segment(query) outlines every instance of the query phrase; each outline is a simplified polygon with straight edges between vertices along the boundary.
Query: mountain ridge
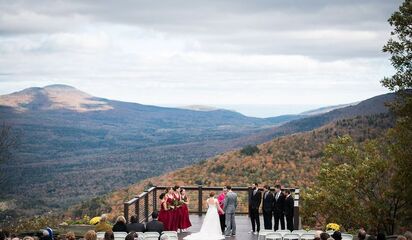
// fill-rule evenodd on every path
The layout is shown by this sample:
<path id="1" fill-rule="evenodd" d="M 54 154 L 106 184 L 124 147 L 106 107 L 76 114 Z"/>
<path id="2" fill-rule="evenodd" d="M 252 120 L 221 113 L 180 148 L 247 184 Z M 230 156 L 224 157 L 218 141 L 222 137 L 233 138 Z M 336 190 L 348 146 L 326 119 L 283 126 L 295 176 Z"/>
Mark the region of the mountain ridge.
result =
<path id="1" fill-rule="evenodd" d="M 102 101 L 113 109 L 101 111 L 74 111 L 70 109 L 53 108 L 48 102 L 48 95 L 41 93 L 39 98 L 25 111 L 15 111 L 9 107 L 0 106 L 0 121 L 12 124 L 16 132 L 22 132 L 21 145 L 13 153 L 13 159 L 0 165 L 0 171 L 7 173 L 7 182 L 0 183 L 4 198 L 15 199 L 20 205 L 16 208 L 24 214 L 36 214 L 52 210 L 57 210 L 88 199 L 105 194 L 114 190 L 163 173 L 196 163 L 221 153 L 241 148 L 249 144 L 259 144 L 280 136 L 311 130 L 342 118 L 374 112 L 381 113 L 387 112 L 383 102 L 392 99 L 394 95 L 382 95 L 371 101 L 344 109 L 309 117 L 293 115 L 262 119 L 248 117 L 236 112 L 222 110 L 206 112 L 152 106 L 98 98 L 92 101 Z M 59 86 L 54 86 L 45 90 L 61 92 L 61 88 L 71 93 L 72 89 Z M 101 183 L 101 176 L 105 176 L 105 182 Z M 36 206 L 28 210 L 24 206 Z M 73 105 L 77 107 L 88 107 L 81 105 Z M 61 102 L 58 98 L 51 101 Z M 85 95 L 79 94 L 83 100 Z M 36 191 L 30 191 L 35 186 Z"/>

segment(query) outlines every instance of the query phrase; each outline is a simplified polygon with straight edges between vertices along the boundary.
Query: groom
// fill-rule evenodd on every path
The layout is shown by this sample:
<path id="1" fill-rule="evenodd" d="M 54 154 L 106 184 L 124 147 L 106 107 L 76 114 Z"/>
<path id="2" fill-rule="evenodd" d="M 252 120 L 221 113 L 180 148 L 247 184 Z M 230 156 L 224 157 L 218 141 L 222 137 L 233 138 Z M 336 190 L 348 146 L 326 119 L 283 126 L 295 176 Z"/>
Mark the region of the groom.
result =
<path id="1" fill-rule="evenodd" d="M 232 235 L 234 236 L 236 235 L 236 231 L 235 214 L 237 206 L 237 194 L 233 192 L 231 186 L 226 187 L 228 191 L 224 200 L 224 206 L 225 218 L 226 228 L 225 235 L 228 236 Z"/>

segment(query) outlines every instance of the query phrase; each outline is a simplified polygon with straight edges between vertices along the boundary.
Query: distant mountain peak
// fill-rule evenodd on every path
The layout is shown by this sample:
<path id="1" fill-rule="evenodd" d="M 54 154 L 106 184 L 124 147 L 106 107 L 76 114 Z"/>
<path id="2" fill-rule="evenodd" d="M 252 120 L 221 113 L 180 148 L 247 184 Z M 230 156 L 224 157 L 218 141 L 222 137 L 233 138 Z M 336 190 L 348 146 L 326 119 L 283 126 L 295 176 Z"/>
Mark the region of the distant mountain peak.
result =
<path id="1" fill-rule="evenodd" d="M 303 115 L 310 116 L 322 114 L 333 111 L 334 110 L 347 107 L 349 106 L 353 106 L 358 104 L 360 102 L 356 102 L 352 103 L 346 104 L 335 105 L 323 107 L 316 109 L 311 110 L 300 113 L 300 115 Z"/>
<path id="2" fill-rule="evenodd" d="M 75 90 L 80 91 L 74 87 L 68 85 L 62 84 L 51 84 L 53 85 L 48 85 L 43 88 L 44 89 L 55 89 L 70 90 Z"/>
<path id="3" fill-rule="evenodd" d="M 69 110 L 78 112 L 101 111 L 113 109 L 108 103 L 108 102 L 102 99 L 96 98 L 69 85 L 57 84 L 42 87 L 34 87 L 25 89 L 21 91 L 6 95 L 0 96 L 0 105 L 10 107 L 19 112 L 24 112 L 30 110 Z"/>

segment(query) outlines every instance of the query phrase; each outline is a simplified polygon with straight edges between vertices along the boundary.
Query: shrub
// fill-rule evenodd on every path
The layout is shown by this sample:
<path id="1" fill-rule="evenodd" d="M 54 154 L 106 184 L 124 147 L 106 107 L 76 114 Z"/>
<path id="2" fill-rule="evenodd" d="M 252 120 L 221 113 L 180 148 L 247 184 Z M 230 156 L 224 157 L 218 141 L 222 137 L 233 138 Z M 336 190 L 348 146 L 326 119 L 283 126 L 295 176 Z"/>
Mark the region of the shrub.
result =
<path id="1" fill-rule="evenodd" d="M 254 155 L 254 154 L 259 152 L 259 148 L 255 145 L 254 146 L 250 145 L 246 145 L 248 146 L 243 147 L 241 151 L 239 152 L 243 155 L 250 156 Z"/>

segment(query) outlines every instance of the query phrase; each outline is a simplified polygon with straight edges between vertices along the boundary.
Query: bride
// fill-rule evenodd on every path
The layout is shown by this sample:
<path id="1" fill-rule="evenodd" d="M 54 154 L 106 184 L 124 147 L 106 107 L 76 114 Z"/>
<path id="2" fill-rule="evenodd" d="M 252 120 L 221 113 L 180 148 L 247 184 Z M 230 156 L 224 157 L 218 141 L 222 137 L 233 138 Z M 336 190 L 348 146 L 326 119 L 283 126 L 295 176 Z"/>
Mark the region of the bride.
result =
<path id="1" fill-rule="evenodd" d="M 223 213 L 223 211 L 219 205 L 218 200 L 214 198 L 215 194 L 214 192 L 210 192 L 209 197 L 206 201 L 208 205 L 208 209 L 201 227 L 200 232 L 192 234 L 184 238 L 184 240 L 217 240 L 224 239 L 226 238 L 222 235 L 218 211 Z"/>

